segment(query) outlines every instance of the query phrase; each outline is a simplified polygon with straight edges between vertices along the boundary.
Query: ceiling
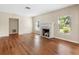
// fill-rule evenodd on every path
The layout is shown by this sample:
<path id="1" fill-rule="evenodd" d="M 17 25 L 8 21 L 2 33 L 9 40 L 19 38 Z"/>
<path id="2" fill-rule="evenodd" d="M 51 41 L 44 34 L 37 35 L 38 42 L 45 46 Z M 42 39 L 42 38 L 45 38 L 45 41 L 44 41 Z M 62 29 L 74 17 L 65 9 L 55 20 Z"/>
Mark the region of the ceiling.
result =
<path id="1" fill-rule="evenodd" d="M 45 13 L 59 9 L 69 6 L 71 6 L 71 4 L 0 4 L 0 11 L 3 12 L 14 13 L 15 14 L 29 16 L 35 16 Z M 32 9 L 27 9 L 24 7 L 30 7 Z"/>

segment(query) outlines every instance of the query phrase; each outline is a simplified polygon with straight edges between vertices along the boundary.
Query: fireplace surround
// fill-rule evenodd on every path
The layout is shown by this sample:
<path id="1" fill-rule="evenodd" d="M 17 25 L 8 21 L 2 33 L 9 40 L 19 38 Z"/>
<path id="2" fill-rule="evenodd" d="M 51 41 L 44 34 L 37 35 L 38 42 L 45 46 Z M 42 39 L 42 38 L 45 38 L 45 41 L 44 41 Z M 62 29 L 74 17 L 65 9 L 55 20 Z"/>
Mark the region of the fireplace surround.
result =
<path id="1" fill-rule="evenodd" d="M 54 38 L 54 24 L 52 23 L 43 23 L 42 25 L 41 23 L 40 30 L 40 34 L 42 37 L 49 38 Z"/>

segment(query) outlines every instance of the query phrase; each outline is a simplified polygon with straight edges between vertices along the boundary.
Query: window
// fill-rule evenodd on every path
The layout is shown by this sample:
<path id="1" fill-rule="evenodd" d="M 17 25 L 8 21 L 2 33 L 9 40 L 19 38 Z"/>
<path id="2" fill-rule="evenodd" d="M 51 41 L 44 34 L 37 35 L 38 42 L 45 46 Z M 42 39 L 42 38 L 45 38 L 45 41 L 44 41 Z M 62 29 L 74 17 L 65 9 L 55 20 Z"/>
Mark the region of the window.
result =
<path id="1" fill-rule="evenodd" d="M 59 22 L 59 29 L 61 33 L 69 33 L 71 30 L 71 21 L 70 16 L 63 16 L 59 17 L 58 24 Z"/>
<path id="2" fill-rule="evenodd" d="M 39 31 L 39 21 L 36 21 L 35 26 L 36 31 Z"/>

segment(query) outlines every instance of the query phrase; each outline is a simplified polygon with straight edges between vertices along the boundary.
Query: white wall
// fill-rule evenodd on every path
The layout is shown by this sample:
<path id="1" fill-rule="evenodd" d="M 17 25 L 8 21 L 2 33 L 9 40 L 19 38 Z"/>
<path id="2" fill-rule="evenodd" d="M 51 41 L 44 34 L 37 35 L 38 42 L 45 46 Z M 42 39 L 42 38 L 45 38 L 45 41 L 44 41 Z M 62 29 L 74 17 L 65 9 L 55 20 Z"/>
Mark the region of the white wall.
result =
<path id="1" fill-rule="evenodd" d="M 0 12 L 0 37 L 5 36 L 9 36 L 9 20 L 10 16 L 11 18 L 15 17 L 16 19 L 17 15 L 13 14 L 6 13 L 2 12 Z"/>
<path id="2" fill-rule="evenodd" d="M 33 18 L 29 17 L 22 16 L 21 18 L 20 16 L 19 25 L 19 33 L 22 34 L 31 33 L 32 31 L 32 19 Z"/>
<path id="3" fill-rule="evenodd" d="M 25 17 L 14 14 L 7 13 L 3 12 L 0 12 L 0 37 L 5 36 L 9 36 L 9 18 L 19 18 L 19 34 L 24 34 L 27 33 L 25 34 L 30 33 L 32 32 L 32 19 L 29 17 Z"/>
<path id="4" fill-rule="evenodd" d="M 9 32 L 8 28 L 9 28 L 8 24 L 9 22 L 8 17 L 9 19 L 8 13 L 7 15 L 3 13 L 0 13 L 0 37 L 3 36 L 8 36 Z"/>
<path id="5" fill-rule="evenodd" d="M 55 26 L 54 24 L 54 33 L 55 37 L 66 40 L 74 42 L 79 43 L 79 5 L 76 5 L 72 6 L 58 10 L 48 13 L 40 15 L 39 16 L 33 17 L 34 22 L 35 21 L 39 19 L 40 19 L 41 22 L 45 22 L 43 21 L 47 22 L 45 21 L 50 22 L 54 22 Z M 68 34 L 60 33 L 59 29 L 58 20 L 59 16 L 66 16 L 64 15 L 68 16 L 67 15 L 71 17 L 71 21 L 72 25 L 71 23 L 72 31 Z"/>

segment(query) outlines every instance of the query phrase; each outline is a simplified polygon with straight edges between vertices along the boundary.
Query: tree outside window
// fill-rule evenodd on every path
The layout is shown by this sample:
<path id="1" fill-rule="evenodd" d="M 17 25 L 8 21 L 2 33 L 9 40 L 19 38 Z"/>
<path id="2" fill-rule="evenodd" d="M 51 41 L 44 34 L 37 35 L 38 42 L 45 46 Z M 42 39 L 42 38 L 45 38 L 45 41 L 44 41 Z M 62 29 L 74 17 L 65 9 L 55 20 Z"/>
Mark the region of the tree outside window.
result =
<path id="1" fill-rule="evenodd" d="M 61 33 L 69 33 L 71 30 L 71 20 L 69 16 L 63 16 L 59 17 L 59 21 L 58 19 L 59 24 L 59 28 Z"/>

